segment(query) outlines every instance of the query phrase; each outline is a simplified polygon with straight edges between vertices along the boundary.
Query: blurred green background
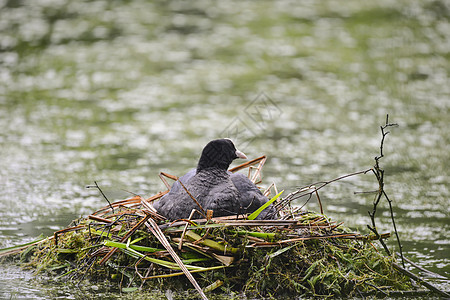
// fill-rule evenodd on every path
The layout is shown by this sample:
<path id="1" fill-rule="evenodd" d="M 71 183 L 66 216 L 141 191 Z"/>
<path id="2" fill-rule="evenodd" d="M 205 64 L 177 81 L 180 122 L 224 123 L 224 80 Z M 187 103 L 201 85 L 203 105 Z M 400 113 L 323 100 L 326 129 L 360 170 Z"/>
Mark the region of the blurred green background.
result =
<path id="1" fill-rule="evenodd" d="M 203 147 L 210 139 L 228 136 L 251 158 L 268 154 L 262 186 L 275 182 L 280 190 L 293 191 L 298 187 L 371 167 L 379 150 L 380 130 L 388 113 L 391 121 L 399 124 L 387 138 L 382 166 L 386 169 L 386 190 L 394 202 L 397 223 L 407 256 L 422 265 L 448 277 L 450 273 L 449 243 L 450 113 L 449 51 L 450 47 L 450 5 L 448 1 L 405 0 L 359 1 L 144 1 L 0 0 L 0 248 L 19 244 L 67 226 L 70 221 L 106 204 L 98 192 L 84 188 L 96 179 L 112 201 L 128 197 L 127 190 L 147 197 L 165 188 L 156 175 L 162 170 L 180 176 L 195 165 Z M 366 234 L 373 197 L 354 193 L 376 189 L 374 176 L 366 175 L 339 182 L 320 191 L 326 215 Z M 35 281 L 30 274 L 12 265 L 1 265 L 0 298 L 78 297 L 77 290 Z M 392 231 L 386 204 L 380 206 L 378 220 L 381 231 Z M 120 297 L 117 292 L 94 286 L 82 292 L 108 298 Z M 317 204 L 310 202 L 306 208 L 317 211 Z M 442 287 L 448 290 L 449 283 L 441 282 Z"/>

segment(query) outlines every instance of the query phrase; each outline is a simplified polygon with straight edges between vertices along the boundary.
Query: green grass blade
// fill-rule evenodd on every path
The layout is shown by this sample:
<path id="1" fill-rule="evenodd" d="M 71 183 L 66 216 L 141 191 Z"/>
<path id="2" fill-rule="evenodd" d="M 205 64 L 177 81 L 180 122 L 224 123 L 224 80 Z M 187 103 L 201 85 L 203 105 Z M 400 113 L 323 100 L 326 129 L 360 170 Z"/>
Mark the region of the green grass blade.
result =
<path id="1" fill-rule="evenodd" d="M 280 192 L 267 202 L 251 214 L 248 217 L 249 220 L 253 220 L 257 218 L 261 212 L 271 204 L 277 199 L 281 196 L 280 195 L 284 192 L 284 190 Z"/>
<path id="2" fill-rule="evenodd" d="M 14 246 L 1 249 L 0 250 L 0 255 L 4 253 L 7 253 L 15 250 L 19 250 L 18 251 L 25 247 L 33 244 L 42 241 L 47 238 L 41 234 L 36 240 L 26 243 Z"/>
<path id="3" fill-rule="evenodd" d="M 163 251 L 165 250 L 150 247 L 142 246 L 132 244 L 128 247 L 130 248 L 137 251 L 148 252 L 152 252 Z M 105 245 L 111 247 L 115 247 L 123 249 L 125 249 L 127 248 L 127 244 L 118 242 L 111 241 L 107 241 L 106 240 Z"/>
<path id="4" fill-rule="evenodd" d="M 271 259 L 277 256 L 282 254 L 287 251 L 296 246 L 298 244 L 293 244 L 293 245 L 280 249 L 275 252 L 268 255 L 266 256 Z"/>
<path id="5" fill-rule="evenodd" d="M 106 237 L 111 238 L 112 236 L 112 234 L 110 233 L 105 232 L 107 231 L 102 231 L 96 230 L 92 228 L 91 227 L 90 232 L 93 234 L 98 235 L 102 237 Z"/>
<path id="6" fill-rule="evenodd" d="M 105 240 L 104 245 L 110 247 L 114 247 L 118 248 L 128 255 L 135 258 L 143 258 L 146 260 L 165 267 L 175 270 L 180 270 L 180 267 L 175 263 L 163 260 L 150 257 L 143 254 L 132 248 L 140 247 L 135 245 L 130 245 L 130 247 L 127 247 L 127 244 L 118 242 L 110 241 L 106 241 Z M 186 267 L 190 270 L 204 269 L 203 268 L 203 267 L 192 266 L 190 265 L 186 265 Z M 148 248 L 150 247 L 146 247 L 144 248 Z"/>
<path id="7" fill-rule="evenodd" d="M 257 232 L 255 232 L 242 230 L 240 231 L 232 231 L 230 232 L 234 232 L 240 235 L 246 235 L 260 238 L 272 240 L 275 239 L 276 235 L 276 233 Z"/>

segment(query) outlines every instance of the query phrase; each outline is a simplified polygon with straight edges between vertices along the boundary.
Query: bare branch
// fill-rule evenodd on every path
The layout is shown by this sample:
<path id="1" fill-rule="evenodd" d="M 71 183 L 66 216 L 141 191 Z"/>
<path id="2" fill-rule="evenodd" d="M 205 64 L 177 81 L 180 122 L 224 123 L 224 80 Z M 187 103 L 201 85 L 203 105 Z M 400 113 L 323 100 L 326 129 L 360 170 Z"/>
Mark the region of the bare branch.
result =
<path id="1" fill-rule="evenodd" d="M 375 157 L 375 165 L 372 170 L 378 182 L 379 186 L 378 190 L 373 202 L 373 207 L 372 212 L 368 212 L 371 219 L 372 226 L 367 226 L 376 236 L 377 238 L 380 237 L 376 227 L 375 217 L 378 205 L 382 197 L 383 197 L 388 201 L 392 223 L 398 244 L 403 267 L 405 266 L 402 249 L 403 247 L 400 240 L 396 226 L 393 209 L 392 202 L 385 192 L 384 187 L 384 169 L 381 168 L 379 163 L 381 158 L 385 156 L 383 152 L 385 138 L 390 132 L 385 130 L 390 127 L 395 127 L 399 125 L 395 123 L 389 123 L 389 115 L 386 115 L 386 121 L 384 126 L 380 126 L 382 137 L 380 144 L 380 154 Z M 380 238 L 380 242 L 387 253 L 390 255 L 390 251 L 382 239 Z"/>

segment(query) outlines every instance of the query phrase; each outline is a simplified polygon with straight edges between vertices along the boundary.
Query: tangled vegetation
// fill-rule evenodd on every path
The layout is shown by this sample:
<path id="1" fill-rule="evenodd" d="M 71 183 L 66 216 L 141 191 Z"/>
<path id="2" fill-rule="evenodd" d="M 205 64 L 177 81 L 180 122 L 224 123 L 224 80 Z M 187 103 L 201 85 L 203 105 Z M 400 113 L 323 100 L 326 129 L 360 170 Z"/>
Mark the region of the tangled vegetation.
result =
<path id="1" fill-rule="evenodd" d="M 329 220 L 323 215 L 307 212 L 297 212 L 283 220 L 250 220 L 245 216 L 181 221 L 170 223 L 160 220 L 142 204 L 146 200 L 135 197 L 112 205 L 114 212 L 108 207 L 85 218 L 75 221 L 72 227 L 58 232 L 53 236 L 27 246 L 19 255 L 23 263 L 39 272 L 48 272 L 56 279 L 81 280 L 88 277 L 91 281 L 107 279 L 120 282 L 123 290 L 131 291 L 140 287 L 144 289 L 169 289 L 179 291 L 187 290 L 191 286 L 180 267 L 162 243 L 152 232 L 149 220 L 158 221 L 162 233 L 198 283 L 206 291 L 215 289 L 221 293 L 238 292 L 262 297 L 287 295 L 334 296 L 344 296 L 364 294 L 380 290 L 406 290 L 411 288 L 409 281 L 393 267 L 394 257 L 381 255 L 371 243 L 373 236 L 363 236 Z"/>

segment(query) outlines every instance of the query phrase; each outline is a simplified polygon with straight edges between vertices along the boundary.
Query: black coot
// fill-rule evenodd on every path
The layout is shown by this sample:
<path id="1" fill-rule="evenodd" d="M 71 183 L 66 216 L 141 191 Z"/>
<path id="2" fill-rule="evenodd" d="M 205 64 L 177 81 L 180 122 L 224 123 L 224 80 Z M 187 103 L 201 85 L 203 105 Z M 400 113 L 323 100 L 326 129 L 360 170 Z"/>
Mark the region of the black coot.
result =
<path id="1" fill-rule="evenodd" d="M 205 210 L 213 210 L 213 217 L 230 215 L 234 215 L 242 213 L 251 213 L 268 201 L 268 200 L 250 180 L 245 176 L 241 174 L 233 174 L 227 170 L 232 161 L 237 158 L 247 158 L 242 152 L 236 149 L 233 143 L 230 139 L 217 139 L 208 143 L 203 150 L 196 169 L 190 171 L 178 179 L 184 184 L 186 188 Z M 171 188 L 170 192 L 154 203 L 154 206 L 158 212 L 171 220 L 184 218 L 188 218 L 193 208 L 199 210 L 197 205 L 186 192 L 177 180 Z M 259 218 L 273 218 L 275 215 L 274 207 L 270 206 L 260 214 Z"/>

